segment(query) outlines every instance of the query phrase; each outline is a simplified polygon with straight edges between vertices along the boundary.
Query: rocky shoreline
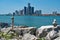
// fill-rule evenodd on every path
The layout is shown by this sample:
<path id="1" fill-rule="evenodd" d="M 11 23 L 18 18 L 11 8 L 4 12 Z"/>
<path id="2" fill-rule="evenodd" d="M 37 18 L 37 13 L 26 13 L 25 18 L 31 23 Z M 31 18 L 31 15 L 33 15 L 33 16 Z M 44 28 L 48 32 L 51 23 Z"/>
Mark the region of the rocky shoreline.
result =
<path id="1" fill-rule="evenodd" d="M 14 29 L 13 30 L 11 30 L 12 27 L 4 28 L 1 29 L 1 31 L 8 34 L 11 34 L 11 33 L 17 33 L 18 37 L 13 37 L 12 39 L 9 40 L 17 40 L 17 38 L 20 40 L 39 40 L 39 38 L 44 38 L 45 40 L 60 40 L 60 25 L 58 25 L 55 27 L 53 25 L 48 25 L 48 26 L 41 26 L 40 28 L 37 29 L 37 28 L 34 27 L 25 27 L 24 29 L 23 27 L 14 27 Z M 5 40 L 5 38 L 3 38 L 3 40 Z M 1 38 L 2 39 L 2 38 Z M 41 40 L 42 40 L 42 39 Z"/>
<path id="2" fill-rule="evenodd" d="M 21 26 L 17 27 L 15 26 L 3 28 L 0 28 L 0 40 L 60 40 L 60 25 L 57 25 L 56 20 L 54 20 L 53 25 L 42 26 L 39 28 L 31 27 L 25 26 Z"/>

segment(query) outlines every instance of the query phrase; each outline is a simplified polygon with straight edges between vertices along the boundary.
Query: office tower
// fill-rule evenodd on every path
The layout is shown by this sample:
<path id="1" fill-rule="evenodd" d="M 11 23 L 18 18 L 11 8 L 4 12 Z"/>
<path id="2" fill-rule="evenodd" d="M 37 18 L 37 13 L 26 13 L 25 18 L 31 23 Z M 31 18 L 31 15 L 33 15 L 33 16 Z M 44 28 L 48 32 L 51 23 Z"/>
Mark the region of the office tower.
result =
<path id="1" fill-rule="evenodd" d="M 27 8 L 28 7 L 24 7 L 24 15 L 26 15 L 27 11 L 26 12 Z"/>
<path id="2" fill-rule="evenodd" d="M 30 15 L 34 14 L 34 7 L 31 7 L 29 2 L 27 7 L 24 7 L 24 14 L 26 15 Z"/>
<path id="3" fill-rule="evenodd" d="M 42 13 L 42 11 L 40 10 L 36 10 L 35 13 L 37 15 L 41 15 Z"/>
<path id="4" fill-rule="evenodd" d="M 20 16 L 21 15 L 24 15 L 23 11 L 25 11 L 23 9 L 19 11 Z"/>
<path id="5" fill-rule="evenodd" d="M 19 15 L 19 11 L 17 9 L 15 12 L 16 15 Z"/>
<path id="6" fill-rule="evenodd" d="M 27 11 L 28 15 L 31 15 L 31 7 L 29 2 L 28 5 Z"/>
<path id="7" fill-rule="evenodd" d="M 53 11 L 53 14 L 57 14 L 57 11 Z"/>
<path id="8" fill-rule="evenodd" d="M 32 7 L 31 12 L 33 15 L 34 13 L 34 7 Z"/>

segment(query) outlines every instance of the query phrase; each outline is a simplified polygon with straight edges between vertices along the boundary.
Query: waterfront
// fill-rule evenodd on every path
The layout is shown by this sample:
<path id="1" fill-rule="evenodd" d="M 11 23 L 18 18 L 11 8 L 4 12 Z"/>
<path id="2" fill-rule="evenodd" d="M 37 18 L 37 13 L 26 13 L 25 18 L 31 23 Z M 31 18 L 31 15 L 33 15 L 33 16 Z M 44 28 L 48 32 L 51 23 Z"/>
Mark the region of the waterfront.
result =
<path id="1" fill-rule="evenodd" d="M 60 16 L 14 16 L 14 24 L 18 26 L 25 25 L 30 26 L 39 27 L 43 25 L 52 25 L 53 19 L 56 19 L 58 24 L 60 25 Z M 13 16 L 0 16 L 0 22 L 3 22 L 11 24 L 11 17 Z"/>

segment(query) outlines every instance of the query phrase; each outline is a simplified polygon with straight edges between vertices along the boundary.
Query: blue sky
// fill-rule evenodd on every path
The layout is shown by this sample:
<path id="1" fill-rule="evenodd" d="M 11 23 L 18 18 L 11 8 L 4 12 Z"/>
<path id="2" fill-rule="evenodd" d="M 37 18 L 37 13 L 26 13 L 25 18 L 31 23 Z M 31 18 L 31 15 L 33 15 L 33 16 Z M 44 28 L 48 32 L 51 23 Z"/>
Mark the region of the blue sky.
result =
<path id="1" fill-rule="evenodd" d="M 35 7 L 35 10 L 42 10 L 42 13 L 53 13 L 51 12 L 56 11 L 60 13 L 60 0 L 0 0 L 0 14 L 8 14 L 9 12 L 12 13 L 16 10 L 20 10 L 24 8 L 25 5 L 26 7 L 28 3 L 30 3 L 32 4 L 30 5 Z"/>

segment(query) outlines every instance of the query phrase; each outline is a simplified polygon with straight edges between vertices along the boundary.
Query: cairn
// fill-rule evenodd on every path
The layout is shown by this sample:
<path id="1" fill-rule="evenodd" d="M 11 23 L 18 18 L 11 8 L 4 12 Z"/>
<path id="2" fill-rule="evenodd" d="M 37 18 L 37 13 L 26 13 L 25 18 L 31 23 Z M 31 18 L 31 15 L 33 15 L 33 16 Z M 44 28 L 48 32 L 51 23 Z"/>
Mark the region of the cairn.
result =
<path id="1" fill-rule="evenodd" d="M 14 27 L 14 17 L 13 15 L 11 19 L 12 21 L 12 31 Z"/>
<path id="2" fill-rule="evenodd" d="M 53 24 L 54 27 L 58 26 L 57 25 L 56 19 L 54 19 Z"/>

